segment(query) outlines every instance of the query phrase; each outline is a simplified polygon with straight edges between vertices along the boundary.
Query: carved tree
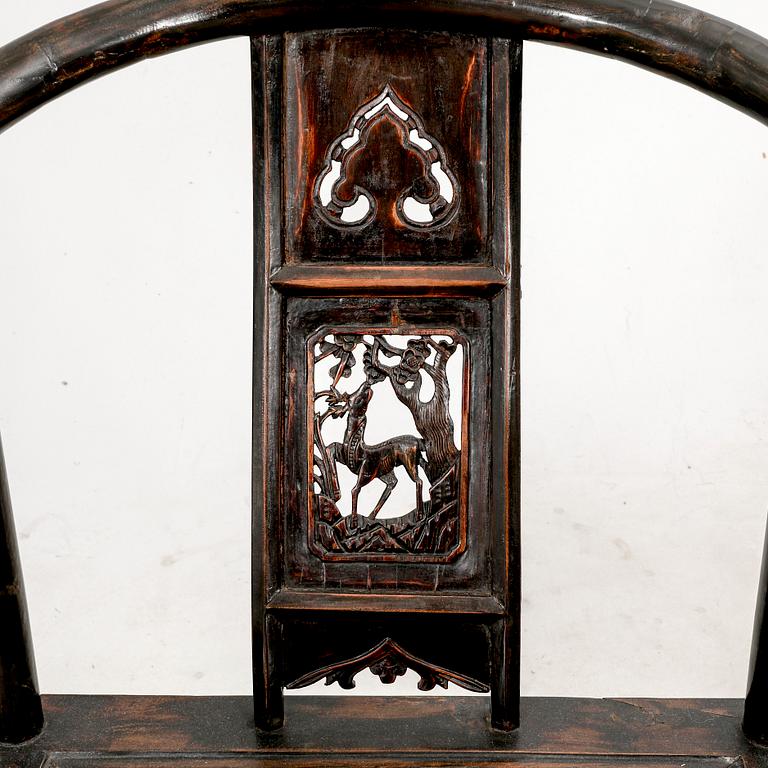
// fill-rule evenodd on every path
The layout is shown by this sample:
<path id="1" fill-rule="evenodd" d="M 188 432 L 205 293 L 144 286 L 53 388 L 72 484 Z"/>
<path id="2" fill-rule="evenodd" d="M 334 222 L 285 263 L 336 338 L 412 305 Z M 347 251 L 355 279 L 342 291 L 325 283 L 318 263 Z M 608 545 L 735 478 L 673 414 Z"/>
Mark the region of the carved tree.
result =
<path id="1" fill-rule="evenodd" d="M 364 358 L 365 365 L 383 377 L 389 378 L 396 396 L 410 410 L 417 428 L 424 439 L 427 458 L 426 474 L 432 484 L 438 481 L 456 462 L 460 453 L 454 442 L 454 424 L 449 410 L 450 390 L 446 370 L 447 362 L 457 349 L 457 344 L 444 341 L 436 342 L 430 337 L 409 340 L 405 351 L 391 345 L 377 336 Z M 420 398 L 423 370 L 434 380 L 434 396 L 424 403 Z M 397 365 L 389 366 L 380 361 L 379 352 L 390 358 L 399 357 L 400 361 Z M 427 363 L 432 349 L 436 352 L 434 363 Z"/>

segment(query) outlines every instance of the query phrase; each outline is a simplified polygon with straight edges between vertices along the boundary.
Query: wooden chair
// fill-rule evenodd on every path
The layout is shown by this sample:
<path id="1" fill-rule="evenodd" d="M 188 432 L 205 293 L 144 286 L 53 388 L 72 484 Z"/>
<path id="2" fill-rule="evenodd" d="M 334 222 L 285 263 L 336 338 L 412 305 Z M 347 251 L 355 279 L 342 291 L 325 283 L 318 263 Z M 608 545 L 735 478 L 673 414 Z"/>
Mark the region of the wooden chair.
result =
<path id="1" fill-rule="evenodd" d="M 121 66 L 193 44 L 234 35 L 250 36 L 253 56 L 255 228 L 253 567 L 253 697 L 39 696 L 5 468 L 0 454 L 0 766 L 158 768 L 170 762 L 232 768 L 249 765 L 519 765 L 768 766 L 768 677 L 768 547 L 764 556 L 747 701 L 524 699 L 519 698 L 520 571 L 518 342 L 519 334 L 519 186 L 521 73 L 524 40 L 544 40 L 616 57 L 681 80 L 768 124 L 768 41 L 720 19 L 668 0 L 330 0 L 111 0 L 38 30 L 0 50 L 0 127 L 7 127 L 62 92 Z M 490 697 L 406 698 L 283 697 L 282 691 L 325 679 L 347 688 L 366 667 L 388 683 L 413 668 L 424 690 L 453 683 Z M 409 411 L 420 433 L 368 444 L 364 432 L 383 390 L 391 393 Z M 398 482 L 396 469 L 406 472 L 414 497 L 395 517 L 377 518 Z M 382 480 L 375 506 L 360 501 L 361 489 Z M 331 443 L 325 425 L 342 418 L 344 436 Z M 418 389 L 429 378 L 435 394 L 421 398 Z M 436 635 L 450 635 L 451 643 L 433 643 Z"/>

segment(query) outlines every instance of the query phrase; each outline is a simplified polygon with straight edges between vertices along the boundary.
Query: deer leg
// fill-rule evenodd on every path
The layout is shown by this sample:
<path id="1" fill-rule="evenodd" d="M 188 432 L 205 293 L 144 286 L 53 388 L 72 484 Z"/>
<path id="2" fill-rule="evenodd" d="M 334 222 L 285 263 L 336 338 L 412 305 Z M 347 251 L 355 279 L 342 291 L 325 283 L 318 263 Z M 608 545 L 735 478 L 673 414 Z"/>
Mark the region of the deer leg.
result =
<path id="1" fill-rule="evenodd" d="M 416 507 L 417 517 L 419 518 L 423 517 L 424 509 L 422 496 L 423 482 L 418 472 L 419 463 L 418 458 L 415 457 L 413 461 L 408 461 L 404 465 L 409 476 L 414 482 L 416 486 Z"/>
<path id="2" fill-rule="evenodd" d="M 352 511 L 350 517 L 350 526 L 354 528 L 357 527 L 358 521 L 358 497 L 361 488 L 369 482 L 371 478 L 366 476 L 366 463 L 363 462 L 359 471 L 357 480 L 351 494 L 352 498 Z"/>
<path id="3" fill-rule="evenodd" d="M 422 493 L 423 487 L 423 482 L 418 472 L 417 468 L 415 472 L 416 478 L 416 493 L 417 515 L 421 519 L 424 515 L 424 509 Z"/>
<path id="4" fill-rule="evenodd" d="M 325 449 L 326 457 L 326 465 L 329 477 L 329 483 L 332 495 L 334 501 L 338 501 L 341 496 L 338 479 L 338 475 L 336 467 L 336 463 L 338 460 L 338 443 L 333 443 Z"/>
<path id="5" fill-rule="evenodd" d="M 378 513 L 384 505 L 394 489 L 398 482 L 398 480 L 394 472 L 394 471 L 378 478 L 385 483 L 385 488 L 377 504 L 369 516 L 371 519 L 375 519 Z"/>
<path id="6" fill-rule="evenodd" d="M 360 487 L 358 482 L 353 489 L 351 494 L 352 498 L 352 509 L 350 517 L 350 528 L 356 528 L 358 524 L 358 515 L 357 508 L 358 498 Z"/>

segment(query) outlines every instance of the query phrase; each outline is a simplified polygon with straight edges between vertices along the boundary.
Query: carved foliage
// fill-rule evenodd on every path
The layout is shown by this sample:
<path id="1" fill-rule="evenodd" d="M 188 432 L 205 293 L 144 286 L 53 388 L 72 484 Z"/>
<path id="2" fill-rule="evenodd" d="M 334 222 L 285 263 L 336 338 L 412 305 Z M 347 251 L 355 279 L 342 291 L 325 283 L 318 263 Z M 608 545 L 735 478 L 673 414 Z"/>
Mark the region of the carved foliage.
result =
<path id="1" fill-rule="evenodd" d="M 453 683 L 468 690 L 476 692 L 488 692 L 488 686 L 469 677 L 434 666 L 410 654 L 390 638 L 387 638 L 371 650 L 350 660 L 327 666 L 307 674 L 288 685 L 287 689 L 298 689 L 312 684 L 325 678 L 326 686 L 337 682 L 343 690 L 355 688 L 355 676 L 367 668 L 380 678 L 381 682 L 387 684 L 393 683 L 399 677 L 404 675 L 409 667 L 421 677 L 417 687 L 424 692 L 439 686 L 446 689 L 449 683 Z"/>
<path id="2" fill-rule="evenodd" d="M 415 229 L 429 229 L 438 227 L 448 222 L 458 209 L 459 199 L 458 182 L 448 167 L 444 150 L 437 140 L 426 132 L 422 120 L 397 94 L 388 84 L 376 97 L 362 106 L 352 117 L 346 130 L 333 141 L 327 151 L 324 166 L 315 183 L 314 198 L 317 209 L 323 219 L 332 226 L 346 228 L 364 228 L 376 218 L 379 206 L 378 202 L 368 190 L 354 183 L 350 170 L 371 139 L 372 129 L 384 120 L 394 124 L 402 146 L 418 158 L 422 171 L 419 177 L 411 181 L 403 180 L 407 185 L 396 198 L 394 215 L 396 219 L 405 226 Z"/>

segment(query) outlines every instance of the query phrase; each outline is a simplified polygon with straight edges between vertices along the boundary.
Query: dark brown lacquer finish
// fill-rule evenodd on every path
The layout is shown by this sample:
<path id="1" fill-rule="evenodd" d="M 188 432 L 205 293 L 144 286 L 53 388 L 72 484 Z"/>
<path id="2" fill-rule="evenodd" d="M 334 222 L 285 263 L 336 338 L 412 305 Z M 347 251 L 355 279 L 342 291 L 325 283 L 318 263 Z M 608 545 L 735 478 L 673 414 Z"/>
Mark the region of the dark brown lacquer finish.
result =
<path id="1" fill-rule="evenodd" d="M 288 524 L 285 579 L 288 586 L 326 588 L 333 577 L 337 588 L 369 591 L 373 587 L 398 591 L 410 581 L 429 591 L 484 588 L 485 581 L 488 475 L 478 462 L 491 459 L 484 436 L 492 429 L 486 414 L 475 416 L 470 409 L 471 393 L 488 397 L 488 358 L 492 352 L 482 331 L 490 322 L 489 300 L 437 299 L 361 299 L 342 303 L 329 299 L 293 299 L 289 308 L 288 325 L 303 329 L 289 341 L 289 363 L 304 375 L 290 394 L 304 404 L 289 421 L 288 471 L 311 479 L 302 495 L 288 495 L 292 513 Z M 457 563 L 452 569 L 421 569 L 417 565 Z M 329 320 L 346 320 L 346 327 L 324 324 Z M 399 430 L 382 421 L 384 414 L 393 425 L 402 424 Z"/>
<path id="2" fill-rule="evenodd" d="M 293 696 L 286 699 L 286 725 L 280 733 L 263 733 L 252 728 L 250 697 L 98 696 L 44 696 L 48 727 L 38 740 L 22 748 L 0 747 L 1 768 L 279 768 L 473 768 L 483 766 L 532 768 L 768 768 L 768 752 L 751 745 L 737 726 L 743 702 L 732 700 L 614 700 L 522 698 L 521 706 L 523 728 L 512 734 L 487 728 L 489 712 L 487 697 L 417 697 Z"/>
<path id="3" fill-rule="evenodd" d="M 256 382 L 255 478 L 263 478 L 254 495 L 254 576 L 256 720 L 263 729 L 281 725 L 281 687 L 299 688 L 322 679 L 350 687 L 357 672 L 370 668 L 386 683 L 413 668 L 426 688 L 452 683 L 476 691 L 491 691 L 494 726 L 507 729 L 518 725 L 519 594 L 517 360 L 520 43 L 456 34 L 364 29 L 253 38 L 258 264 L 265 264 L 256 295 L 256 360 L 267 359 Z"/>
<path id="4" fill-rule="evenodd" d="M 420 677 L 418 688 L 423 691 L 433 690 L 437 685 L 447 689 L 450 682 L 469 690 L 482 693 L 488 691 L 488 686 L 466 677 L 433 666 L 411 655 L 388 637 L 374 648 L 368 652 L 348 661 L 326 667 L 307 674 L 287 686 L 291 689 L 297 689 L 325 679 L 326 686 L 337 682 L 342 689 L 351 689 L 355 687 L 354 677 L 366 668 L 379 677 L 382 683 L 392 683 L 412 668 Z"/>
<path id="5" fill-rule="evenodd" d="M 0 444 L 0 523 L 2 527 L 0 538 L 0 742 L 17 743 L 27 740 L 39 733 L 43 724 L 43 716 L 38 690 L 21 568 L 2 448 Z"/>
<path id="6" fill-rule="evenodd" d="M 487 263 L 489 259 L 487 236 L 487 52 L 485 39 L 453 34 L 375 30 L 291 35 L 286 40 L 286 95 L 285 136 L 286 259 L 288 263 L 335 261 L 343 263 Z"/>
<path id="7" fill-rule="evenodd" d="M 456 180 L 448 168 L 445 152 L 438 141 L 426 132 L 423 121 L 405 103 L 388 83 L 380 93 L 357 110 L 346 130 L 330 144 L 312 192 L 311 206 L 328 224 L 341 230 L 367 227 L 377 219 L 383 207 L 366 189 L 355 184 L 355 174 L 360 157 L 368 150 L 381 149 L 382 143 L 376 140 L 377 128 L 388 121 L 397 143 L 420 164 L 412 183 L 397 196 L 390 223 L 402 227 L 435 229 L 448 222 L 459 207 L 459 195 Z M 399 56 L 402 49 L 398 41 L 393 41 L 390 34 L 382 37 L 388 47 L 395 46 Z M 314 114 L 318 119 L 323 112 L 318 109 Z M 471 59 L 471 67 L 475 66 L 477 60 Z M 339 192 L 346 188 L 346 197 Z"/>
<path id="8" fill-rule="evenodd" d="M 768 123 L 768 41 L 735 24 L 671 0 L 421 0 L 417 5 L 410 0 L 183 0 L 111 0 L 48 25 L 0 49 L 0 128 L 5 127 L 58 95 L 90 79 L 142 59 L 163 54 L 185 46 L 234 35 L 256 35 L 298 30 L 368 27 L 446 30 L 553 42 L 625 60 L 683 81 Z"/>
<path id="9" fill-rule="evenodd" d="M 455 425 L 451 412 L 451 389 L 448 377 L 448 363 L 466 355 L 466 341 L 447 330 L 405 337 L 396 329 L 358 329 L 353 333 L 326 328 L 308 342 L 308 429 L 311 439 L 308 476 L 315 480 L 309 495 L 309 548 L 326 561 L 349 559 L 371 562 L 397 555 L 399 561 L 421 561 L 448 562 L 466 547 L 466 499 L 460 497 L 468 462 L 461 462 L 461 446 L 467 442 L 462 423 Z M 373 445 L 367 441 L 368 412 L 377 406 L 376 392 L 391 392 L 405 406 L 422 438 L 411 434 L 389 437 Z M 396 470 L 401 465 L 415 489 L 414 503 L 393 512 L 387 521 L 376 518 L 400 482 Z M 346 521 L 338 504 L 344 499 L 339 478 L 339 465 L 347 468 L 355 478 L 349 496 L 351 507 Z M 385 485 L 374 506 L 360 514 L 360 490 L 377 479 Z M 457 407 L 461 421 L 469 405 L 463 400 L 468 388 L 467 366 L 457 360 L 460 388 Z M 346 423 L 341 441 L 327 444 L 323 437 L 324 427 L 341 418 Z M 350 378 L 362 348 L 363 381 L 343 392 L 343 379 Z M 432 391 L 429 399 L 421 398 L 424 371 Z M 423 499 L 422 469 L 429 483 L 429 500 Z M 328 371 L 320 368 L 323 360 L 338 360 Z M 388 337 L 405 340 L 398 347 Z M 382 362 L 382 357 L 394 359 L 393 365 Z"/>
<path id="10" fill-rule="evenodd" d="M 514 735 L 519 713 L 519 145 L 522 40 L 555 42 L 629 61 L 692 85 L 768 123 L 768 41 L 726 21 L 667 0 L 373 0 L 111 0 L 52 24 L 0 49 L 0 129 L 82 82 L 135 61 L 237 33 L 251 38 L 253 58 L 255 237 L 253 439 L 253 566 L 254 730 L 243 700 L 52 698 L 50 729 L 28 747 L 0 747 L 2 768 L 166 765 L 169 755 L 186 765 L 462 765 L 490 763 L 563 767 L 575 764 L 762 768 L 768 758 L 733 728 L 741 706 L 732 702 L 527 702 L 525 729 Z M 0 622 L 0 739 L 19 743 L 40 733 L 42 721 L 8 489 L 0 454 Z M 425 690 L 454 683 L 491 699 L 291 701 L 285 717 L 282 691 L 322 680 L 348 689 L 365 669 L 387 684 L 413 669 Z M 760 589 L 744 729 L 755 744 L 768 741 L 768 544 Z"/>
<path id="11" fill-rule="evenodd" d="M 743 726 L 747 736 L 757 742 L 768 745 L 768 528 L 767 530 L 761 577 L 758 591 L 753 644 Z"/>

